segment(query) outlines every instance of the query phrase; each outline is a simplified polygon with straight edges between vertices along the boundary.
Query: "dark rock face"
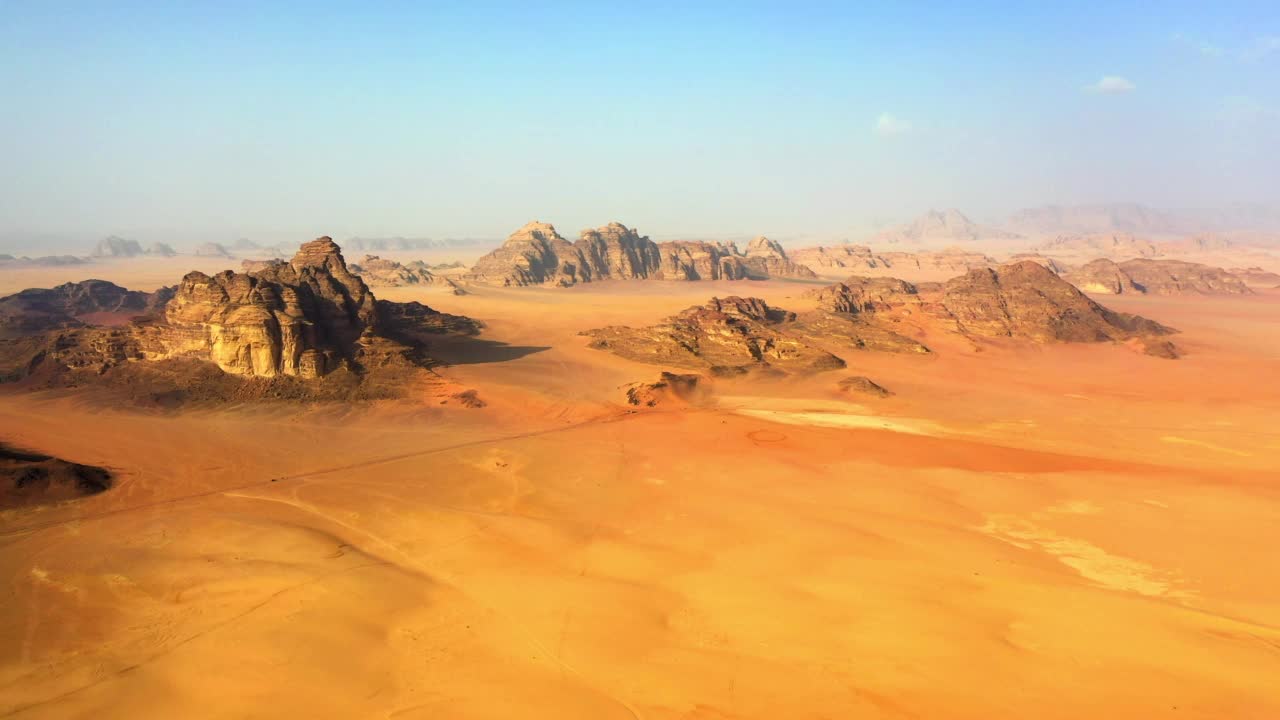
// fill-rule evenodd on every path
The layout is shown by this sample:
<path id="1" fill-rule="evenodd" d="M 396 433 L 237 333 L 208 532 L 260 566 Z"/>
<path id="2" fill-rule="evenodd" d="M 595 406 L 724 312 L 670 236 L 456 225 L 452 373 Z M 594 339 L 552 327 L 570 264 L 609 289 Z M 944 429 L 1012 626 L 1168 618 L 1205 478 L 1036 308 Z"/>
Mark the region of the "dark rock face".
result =
<path id="1" fill-rule="evenodd" d="M 788 332 L 789 326 L 796 322 L 796 314 L 768 306 L 759 298 L 714 298 L 705 305 L 691 307 L 657 325 L 645 328 L 609 327 L 582 333 L 592 338 L 591 347 L 608 350 L 625 358 L 654 364 L 703 369 L 717 375 L 739 374 L 754 369 L 770 368 L 787 372 L 814 372 L 845 367 L 842 360 Z"/>
<path id="2" fill-rule="evenodd" d="M 756 276 L 763 278 L 815 278 L 816 274 L 809 268 L 790 259 L 781 245 L 777 242 L 761 236 L 752 240 L 748 245 L 746 253 L 746 263 Z"/>
<path id="3" fill-rule="evenodd" d="M 16 450 L 0 443 L 0 509 L 27 507 L 83 497 L 105 491 L 112 486 L 112 475 L 103 468 L 66 461 L 37 453 Z"/>
<path id="4" fill-rule="evenodd" d="M 814 277 L 812 271 L 790 260 L 779 244 L 762 237 L 753 242 L 745 256 L 732 244 L 691 241 L 655 242 L 616 222 L 600 228 L 584 230 L 576 242 L 570 243 L 558 234 L 550 223 L 532 222 L 512 234 L 502 246 L 479 260 L 466 277 L 470 280 L 508 286 L 548 285 L 565 286 L 608 279 L 714 280 L 780 277 Z"/>
<path id="5" fill-rule="evenodd" d="M 361 279 L 347 268 L 338 246 L 326 237 L 302 245 L 292 261 L 266 263 L 251 272 L 188 273 L 177 288 L 151 294 L 134 293 L 98 280 L 45 291 L 29 291 L 0 300 L 0 308 L 16 308 L 12 315 L 37 330 L 26 330 L 0 352 L 0 373 L 10 380 L 34 377 L 90 378 L 132 365 L 134 375 L 163 362 L 211 364 L 227 375 L 258 379 L 293 378 L 309 381 L 342 370 L 357 383 L 366 371 L 397 367 L 401 376 L 430 362 L 423 351 L 426 336 L 443 333 L 475 334 L 480 326 L 469 319 L 440 313 L 422 304 L 378 301 Z M 93 327 L 93 321 L 104 309 L 114 312 L 123 307 L 139 311 L 136 321 L 114 327 Z M 308 394 L 301 386 L 277 387 L 301 398 Z M 234 386 L 214 381 L 216 393 L 237 391 Z M 209 386 L 209 377 L 197 371 L 183 371 Z M 32 310 L 32 297 L 40 301 Z M 397 388 L 385 387 L 393 395 Z"/>
<path id="6" fill-rule="evenodd" d="M 852 376 L 843 379 L 836 384 L 841 392 L 880 398 L 891 397 L 894 393 L 864 376 Z"/>
<path id="7" fill-rule="evenodd" d="M 357 264 L 351 264 L 350 270 L 361 277 L 370 287 L 394 287 L 434 283 L 438 280 L 423 261 L 415 261 L 405 265 L 393 260 L 384 259 L 374 255 L 367 255 Z"/>
<path id="8" fill-rule="evenodd" d="M 134 257 L 144 254 L 144 250 L 137 241 L 112 235 L 100 241 L 95 247 L 91 254 L 94 257 Z"/>
<path id="9" fill-rule="evenodd" d="M 193 357 L 214 362 L 227 373 L 265 377 L 292 375 L 315 378 L 354 358 L 357 340 L 376 323 L 375 299 L 363 281 L 349 271 L 336 244 L 327 237 L 304 244 L 290 263 L 272 264 L 252 274 L 225 271 L 212 277 L 196 271 L 185 276 L 165 311 L 166 326 L 145 351 L 150 355 L 165 357 Z"/>
<path id="10" fill-rule="evenodd" d="M 51 289 L 28 289 L 0 299 L 0 335 L 37 332 L 60 328 L 80 327 L 87 324 L 100 324 L 103 315 L 113 315 L 120 321 L 156 312 L 173 296 L 173 289 L 168 287 L 152 293 L 127 290 L 110 282 L 99 280 L 88 280 L 74 283 L 67 283 Z M 85 316 L 96 316 L 97 323 L 82 321 Z"/>
<path id="11" fill-rule="evenodd" d="M 658 380 L 654 382 L 642 382 L 632 383 L 624 387 L 626 400 L 629 405 L 640 407 L 654 407 L 666 404 L 686 404 L 700 401 L 706 394 L 704 378 L 696 374 L 682 374 L 662 372 Z"/>
<path id="12" fill-rule="evenodd" d="M 1142 258 L 1117 263 L 1107 259 L 1098 259 L 1065 274 L 1064 278 L 1081 289 L 1089 292 L 1115 294 L 1134 293 L 1166 295 L 1187 294 L 1248 294 L 1253 293 L 1246 281 L 1232 272 L 1202 264 L 1176 260 L 1156 260 Z"/>
<path id="13" fill-rule="evenodd" d="M 995 269 L 976 270 L 947 282 L 943 289 L 942 306 L 949 317 L 954 319 L 963 333 L 974 336 L 1023 338 L 1035 341 L 1094 342 L 1126 339 L 1139 335 L 1166 335 L 1173 331 L 1153 321 L 1108 310 L 1090 299 L 1072 285 L 1037 263 L 1025 261 Z"/>

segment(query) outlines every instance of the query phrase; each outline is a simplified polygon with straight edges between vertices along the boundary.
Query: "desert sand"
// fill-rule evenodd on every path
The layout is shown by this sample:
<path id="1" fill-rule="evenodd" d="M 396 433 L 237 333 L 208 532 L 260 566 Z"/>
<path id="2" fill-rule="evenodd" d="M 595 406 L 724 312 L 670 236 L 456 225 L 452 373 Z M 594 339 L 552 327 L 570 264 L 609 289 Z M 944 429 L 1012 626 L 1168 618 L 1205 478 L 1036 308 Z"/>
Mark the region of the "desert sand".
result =
<path id="1" fill-rule="evenodd" d="M 114 470 L 115 488 L 75 502 L 0 513 L 0 717 L 625 718 L 1272 718 L 1280 716 L 1280 484 L 1280 291 L 1244 297 L 1109 297 L 1105 304 L 1177 327 L 1185 358 L 1167 362 L 1113 344 L 1030 346 L 927 336 L 930 356 L 833 349 L 850 367 L 805 378 L 714 380 L 711 403 L 636 411 L 618 389 L 662 370 L 590 349 L 579 331 L 608 324 L 642 325 L 716 295 L 751 294 L 788 309 L 805 308 L 803 281 L 670 283 L 611 281 L 570 288 L 473 288 L 465 297 L 432 288 L 380 289 L 379 297 L 422 302 L 487 323 L 479 339 L 455 338 L 434 347 L 448 377 L 477 390 L 486 408 L 390 401 L 362 406 L 258 405 L 155 414 L 103 406 L 70 391 L 0 395 L 0 429 L 10 444 Z M 143 291 L 174 280 L 192 258 L 96 265 L 92 274 Z M 49 268 L 0 277 L 0 292 L 85 277 L 83 268 Z M 842 395 L 836 382 L 862 374 L 896 393 L 884 399 Z"/>

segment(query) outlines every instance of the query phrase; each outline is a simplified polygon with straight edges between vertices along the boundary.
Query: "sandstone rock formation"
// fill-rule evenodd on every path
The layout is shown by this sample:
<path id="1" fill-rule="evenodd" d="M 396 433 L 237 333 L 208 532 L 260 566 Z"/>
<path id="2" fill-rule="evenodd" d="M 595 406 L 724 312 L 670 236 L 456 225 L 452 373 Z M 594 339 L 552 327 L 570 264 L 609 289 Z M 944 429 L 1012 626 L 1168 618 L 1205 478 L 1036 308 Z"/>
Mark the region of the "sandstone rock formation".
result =
<path id="1" fill-rule="evenodd" d="M 112 486 L 112 476 L 105 468 L 70 462 L 38 453 L 17 450 L 0 443 L 0 509 L 27 507 L 73 499 L 102 492 Z"/>
<path id="2" fill-rule="evenodd" d="M 909 224 L 879 233 L 875 238 L 875 242 L 893 244 L 949 243 L 967 243 L 985 239 L 1012 239 L 1018 235 L 995 228 L 978 225 L 973 222 L 957 209 L 952 208 L 944 211 L 930 210 Z"/>
<path id="3" fill-rule="evenodd" d="M 1232 268 L 1226 271 L 1238 278 L 1252 288 L 1280 288 L 1280 274 L 1266 270 L 1260 267 L 1254 266 L 1246 268 Z"/>
<path id="4" fill-rule="evenodd" d="M 643 407 L 655 407 L 661 405 L 684 405 L 705 400 L 706 392 L 704 378 L 696 374 L 682 374 L 662 372 L 657 381 L 632 383 L 624 386 L 624 394 L 628 405 Z"/>
<path id="5" fill-rule="evenodd" d="M 90 254 L 94 257 L 134 257 L 144 254 L 144 250 L 137 241 L 112 235 L 100 241 Z"/>
<path id="6" fill-rule="evenodd" d="M 969 336 L 1023 338 L 1038 342 L 1095 342 L 1167 335 L 1173 331 L 1151 320 L 1108 310 L 1087 297 L 1078 289 L 1037 263 L 1026 261 L 994 269 L 975 270 L 945 283 L 941 305 L 947 316 L 955 320 L 961 332 Z"/>
<path id="7" fill-rule="evenodd" d="M 950 247 L 935 251 L 910 252 L 896 251 L 875 253 L 867 246 L 850 244 L 837 246 L 804 248 L 793 251 L 791 257 L 807 266 L 819 269 L 827 274 L 850 272 L 858 274 L 891 272 L 896 275 L 947 273 L 962 273 L 972 269 L 995 266 L 997 262 L 987 255 L 962 248 Z"/>
<path id="8" fill-rule="evenodd" d="M 715 375 L 731 375 L 744 373 L 754 369 L 769 369 L 802 373 L 842 368 L 845 363 L 837 357 L 789 333 L 788 326 L 795 323 L 797 315 L 770 306 L 759 298 L 714 298 L 705 305 L 691 307 L 654 326 L 636 329 L 616 326 L 583 332 L 592 339 L 590 347 L 608 350 L 625 358 L 653 364 L 704 369 Z"/>
<path id="9" fill-rule="evenodd" d="M 608 279 L 710 280 L 779 277 L 814 277 L 812 271 L 789 259 L 785 251 L 775 242 L 760 237 L 753 241 L 746 255 L 731 243 L 696 241 L 676 241 L 657 243 L 618 223 L 582 231 L 578 240 L 571 243 L 557 233 L 554 227 L 547 223 L 531 222 L 511 235 L 503 245 L 480 259 L 464 278 L 474 281 L 509 286 L 549 285 L 564 286 Z"/>
<path id="10" fill-rule="evenodd" d="M 1229 271 L 1201 264 L 1175 260 L 1135 259 L 1118 263 L 1102 257 L 1063 275 L 1065 279 L 1086 292 L 1115 294 L 1134 293 L 1166 295 L 1183 294 L 1248 294 L 1252 292 L 1247 283 Z"/>
<path id="11" fill-rule="evenodd" d="M 195 247 L 193 252 L 195 256 L 210 257 L 217 257 L 230 258 L 232 256 L 228 249 L 220 244 L 212 242 L 206 242 Z"/>
<path id="12" fill-rule="evenodd" d="M 304 244 L 290 262 L 268 263 L 252 272 L 188 273 L 177 288 L 152 294 L 134 293 L 100 281 L 26 292 L 0 300 L 26 326 L 16 327 L 9 343 L 0 343 L 0 380 L 40 379 L 44 384 L 77 384 L 98 376 L 117 377 L 130 387 L 176 386 L 175 391 L 189 397 L 196 388 L 207 397 L 240 394 L 245 389 L 218 377 L 315 380 L 342 371 L 340 379 L 326 385 L 259 385 L 250 392 L 268 392 L 278 397 L 389 397 L 405 391 L 405 383 L 415 380 L 414 369 L 432 365 L 424 350 L 430 336 L 442 333 L 475 334 L 479 326 L 469 319 L 437 312 L 422 304 L 378 301 L 359 277 L 349 271 L 336 244 L 326 237 Z M 133 315 L 141 316 L 128 324 L 97 325 L 104 314 Z M 218 368 L 212 376 L 199 367 Z"/>
<path id="13" fill-rule="evenodd" d="M 131 291 L 106 281 L 98 280 L 88 280 L 64 284 L 51 289 L 28 289 L 0 299 L 0 338 L 60 328 L 80 327 L 89 324 L 120 324 L 134 317 L 156 312 L 173 296 L 173 288 L 163 288 L 153 293 Z"/>
<path id="14" fill-rule="evenodd" d="M 435 283 L 437 278 L 423 261 L 414 261 L 406 265 L 390 259 L 384 259 L 374 255 L 366 255 L 359 263 L 350 265 L 351 271 L 360 276 L 370 287 L 393 287 Z"/>
<path id="15" fill-rule="evenodd" d="M 1161 244 L 1126 233 L 1102 233 L 1100 234 L 1059 235 L 1032 248 L 1035 252 L 1051 255 L 1086 256 L 1118 260 L 1143 257 L 1149 258 L 1164 255 L 1166 250 Z"/>
<path id="16" fill-rule="evenodd" d="M 265 377 L 279 374 L 318 377 L 353 358 L 359 338 L 376 324 L 375 299 L 361 279 L 349 271 L 336 244 L 331 239 L 323 238 L 304 244 L 290 263 L 274 264 L 251 275 L 225 271 L 212 277 L 196 271 L 185 276 L 165 310 L 166 331 L 156 338 L 161 349 L 149 352 L 167 357 L 188 356 L 209 360 L 228 373 Z"/>
<path id="17" fill-rule="evenodd" d="M 894 395 L 894 393 L 864 376 L 851 376 L 838 381 L 837 386 L 841 392 L 880 398 L 885 398 Z"/>
<path id="18" fill-rule="evenodd" d="M 904 309 L 908 315 L 923 304 L 914 285 L 895 278 L 872 278 L 853 276 L 844 282 L 808 292 L 804 296 L 817 300 L 817 309 L 799 316 L 795 333 L 818 342 L 834 343 L 855 349 L 894 352 L 926 353 L 930 350 L 922 343 L 903 334 L 899 325 Z"/>
<path id="19" fill-rule="evenodd" d="M 817 275 L 813 270 L 788 258 L 787 253 L 779 243 L 762 236 L 754 239 L 748 244 L 746 254 L 746 263 L 756 276 L 763 278 L 813 278 Z"/>
<path id="20" fill-rule="evenodd" d="M 178 253 L 168 244 L 161 242 L 155 242 L 146 250 L 147 254 L 159 257 L 173 257 Z"/>
<path id="21" fill-rule="evenodd" d="M 789 254 L 793 260 L 810 268 L 816 268 L 820 271 L 833 273 L 838 272 L 859 272 L 878 269 L 886 269 L 890 266 L 884 258 L 872 252 L 871 248 L 865 245 L 843 244 L 829 247 L 819 246 L 794 250 Z"/>

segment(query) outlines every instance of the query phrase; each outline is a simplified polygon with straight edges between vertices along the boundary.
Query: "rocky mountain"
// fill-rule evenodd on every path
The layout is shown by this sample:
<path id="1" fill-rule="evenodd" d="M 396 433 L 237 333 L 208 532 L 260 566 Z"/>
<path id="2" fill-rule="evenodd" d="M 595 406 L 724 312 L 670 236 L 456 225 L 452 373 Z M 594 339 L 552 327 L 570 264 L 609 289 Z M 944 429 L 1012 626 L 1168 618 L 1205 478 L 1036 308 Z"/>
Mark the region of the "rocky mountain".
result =
<path id="1" fill-rule="evenodd" d="M 217 257 L 228 258 L 232 257 L 231 252 L 221 244 L 213 242 L 207 242 L 196 246 L 193 250 L 193 254 L 197 256 L 208 257 Z"/>
<path id="2" fill-rule="evenodd" d="M 1246 268 L 1232 268 L 1227 271 L 1252 288 L 1280 288 L 1280 274 L 1266 270 L 1260 267 L 1255 266 Z"/>
<path id="3" fill-rule="evenodd" d="M 764 236 L 760 236 L 753 239 L 747 246 L 745 262 L 755 275 L 764 278 L 817 278 L 815 271 L 791 259 L 779 243 Z"/>
<path id="4" fill-rule="evenodd" d="M 828 275 L 848 273 L 883 273 L 890 272 L 896 275 L 909 275 L 913 273 L 958 273 L 977 268 L 992 267 L 998 263 L 995 259 L 982 253 L 956 247 L 950 247 L 935 251 L 907 252 L 902 251 L 874 252 L 868 246 L 850 244 L 827 247 L 819 246 L 792 251 L 791 257 Z"/>
<path id="5" fill-rule="evenodd" d="M 0 299 L 0 339 L 18 334 L 38 332 L 60 328 L 80 327 L 91 324 L 120 324 L 138 316 L 156 313 L 173 295 L 173 288 L 163 288 L 153 293 L 131 291 L 106 281 L 98 280 L 88 280 L 64 284 L 51 289 L 28 289 Z"/>
<path id="6" fill-rule="evenodd" d="M 548 285 L 565 286 L 608 279 L 663 279 L 667 280 L 762 279 L 770 277 L 814 277 L 812 271 L 790 260 L 780 244 L 765 238 L 756 238 L 744 255 L 733 244 L 686 241 L 656 243 L 619 223 L 582 231 L 578 240 L 572 243 L 561 237 L 551 224 L 534 221 L 512 234 L 502 246 L 480 259 L 465 277 L 474 281 L 511 286 Z"/>
<path id="7" fill-rule="evenodd" d="M 981 337 L 1015 337 L 1040 342 L 1098 342 L 1161 337 L 1173 333 L 1171 329 L 1145 318 L 1112 311 L 1091 300 L 1075 287 L 1038 263 L 1025 261 L 992 269 L 975 270 L 945 283 L 940 303 L 947 317 L 953 320 L 963 334 Z"/>
<path id="8" fill-rule="evenodd" d="M 302 245 L 291 261 L 267 263 L 252 272 L 188 273 L 174 290 L 156 294 L 134 293 L 98 280 L 49 290 L 30 290 L 0 300 L 0 308 L 12 308 L 11 341 L 0 345 L 0 377 L 10 380 L 37 378 L 46 383 L 83 383 L 99 376 L 131 388 L 176 385 L 174 392 L 190 395 L 196 388 L 213 396 L 268 391 L 276 396 L 309 397 L 393 396 L 406 391 L 408 385 L 385 382 L 392 377 L 423 377 L 412 373 L 431 364 L 424 351 L 430 336 L 442 333 L 474 334 L 479 326 L 468 319 L 440 313 L 422 304 L 378 301 L 360 277 L 349 270 L 338 246 L 326 237 Z M 248 389 L 220 378 L 315 380 L 335 375 L 340 378 L 328 385 L 261 385 Z M 100 325 L 98 312 L 123 313 L 142 312 L 133 322 Z M 199 368 L 217 368 L 213 376 Z M 174 373 L 189 378 L 180 383 Z"/>
<path id="9" fill-rule="evenodd" d="M 421 261 L 413 261 L 407 264 L 402 264 L 396 261 L 373 255 L 366 255 L 359 263 L 350 265 L 350 271 L 360 276 L 371 287 L 396 287 L 408 285 L 431 284 L 438 280 L 427 264 Z"/>
<path id="10" fill-rule="evenodd" d="M 1010 217 L 1006 224 L 1010 229 L 1027 236 L 1043 236 L 1097 234 L 1107 235 L 1120 234 L 1167 234 L 1179 232 L 1184 226 L 1173 213 L 1134 204 L 1096 204 L 1072 206 L 1046 206 L 1021 210 Z"/>
<path id="11" fill-rule="evenodd" d="M 31 257 L 25 256 L 15 257 L 11 255 L 0 256 L 0 265 L 31 266 L 51 267 L 86 264 L 89 260 L 76 256 L 68 255 Z"/>
<path id="12" fill-rule="evenodd" d="M 159 257 L 173 257 L 178 253 L 168 244 L 161 242 L 156 242 L 149 246 L 147 250 L 147 254 Z"/>
<path id="13" fill-rule="evenodd" d="M 1144 257 L 1149 258 L 1166 254 L 1165 243 L 1159 243 L 1127 233 L 1100 233 L 1094 234 L 1060 235 L 1039 244 L 1032 248 L 1034 252 L 1056 256 L 1083 256 L 1119 259 Z"/>
<path id="14" fill-rule="evenodd" d="M 110 488 L 114 482 L 111 473 L 104 468 L 76 463 L 37 453 L 14 449 L 0 442 L 0 510 L 54 503 L 95 494 Z"/>
<path id="15" fill-rule="evenodd" d="M 1104 257 L 1063 274 L 1064 279 L 1081 289 L 1089 292 L 1115 294 L 1133 293 L 1166 295 L 1183 294 L 1248 294 L 1252 291 L 1246 282 L 1229 271 L 1197 263 L 1174 260 L 1135 259 L 1117 263 Z"/>
<path id="16" fill-rule="evenodd" d="M 995 228 L 978 225 L 955 208 L 942 211 L 930 210 L 910 223 L 896 228 L 878 233 L 873 240 L 874 243 L 903 244 L 938 243 L 968 243 L 980 240 L 1003 239 L 1017 238 L 1015 234 Z"/>
<path id="17" fill-rule="evenodd" d="M 841 368 L 845 365 L 841 359 L 788 332 L 797 319 L 795 313 L 773 308 L 759 298 L 714 298 L 706 304 L 689 308 L 653 326 L 642 328 L 614 326 L 584 332 L 591 340 L 590 347 L 609 351 L 625 358 L 652 364 L 699 369 L 721 376 L 740 374 L 756 369 L 770 369 L 786 372 L 806 373 Z"/>
<path id="18" fill-rule="evenodd" d="M 112 235 L 105 238 L 97 243 L 91 253 L 91 257 L 136 257 L 144 254 L 144 249 L 137 241 Z"/>

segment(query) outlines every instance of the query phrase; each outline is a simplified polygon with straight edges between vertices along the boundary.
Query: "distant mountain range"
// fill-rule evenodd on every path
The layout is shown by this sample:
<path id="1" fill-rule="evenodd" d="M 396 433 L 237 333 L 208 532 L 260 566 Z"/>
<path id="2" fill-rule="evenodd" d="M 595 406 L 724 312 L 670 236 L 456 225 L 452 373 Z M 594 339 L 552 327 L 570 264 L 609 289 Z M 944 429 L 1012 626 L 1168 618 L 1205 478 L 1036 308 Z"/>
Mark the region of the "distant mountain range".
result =
<path id="1" fill-rule="evenodd" d="M 1128 233 L 1143 235 L 1189 235 L 1206 232 L 1245 231 L 1259 231 L 1280 232 L 1280 209 L 1261 205 L 1238 205 L 1213 209 L 1167 210 L 1129 203 L 1063 206 L 1054 205 L 1025 209 L 1014 213 L 1005 224 L 1006 229 L 1028 236 L 1046 236 L 1063 234 Z"/>

